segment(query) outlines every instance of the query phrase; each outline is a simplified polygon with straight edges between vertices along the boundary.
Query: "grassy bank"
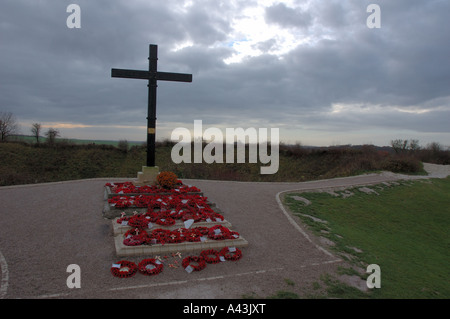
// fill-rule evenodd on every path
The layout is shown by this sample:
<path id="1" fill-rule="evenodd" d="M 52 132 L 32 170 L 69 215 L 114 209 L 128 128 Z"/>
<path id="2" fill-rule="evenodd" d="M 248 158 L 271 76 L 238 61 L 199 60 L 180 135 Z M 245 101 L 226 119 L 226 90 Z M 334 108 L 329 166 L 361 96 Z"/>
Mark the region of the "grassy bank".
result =
<path id="1" fill-rule="evenodd" d="M 247 181 L 265 181 L 269 182 L 278 181 L 297 182 L 320 179 L 347 176 L 383 170 L 412 174 L 424 174 L 420 159 L 406 154 L 398 155 L 372 146 L 352 147 L 308 148 L 297 146 L 281 145 L 279 151 L 279 169 L 276 174 L 260 175 L 260 168 L 271 164 L 249 163 L 247 158 L 244 163 L 185 163 L 175 164 L 171 159 L 171 152 L 174 144 L 170 142 L 159 142 L 156 148 L 156 164 L 162 170 L 169 170 L 174 172 L 181 178 Z M 135 178 L 137 173 L 146 162 L 146 148 L 142 145 L 133 145 L 77 144 L 64 140 L 51 145 L 44 143 L 38 145 L 26 142 L 0 143 L 0 186 L 17 184 L 36 183 L 102 177 L 120 177 Z"/>
<path id="2" fill-rule="evenodd" d="M 394 186 L 378 185 L 370 188 L 378 193 L 367 194 L 358 188 L 348 189 L 353 195 L 345 198 L 342 192 L 335 192 L 342 196 L 336 197 L 326 193 L 287 194 L 284 201 L 291 211 L 319 236 L 325 237 L 334 243 L 330 248 L 354 265 L 359 266 L 365 271 L 367 264 L 378 264 L 381 269 L 381 288 L 372 290 L 366 297 L 375 298 L 441 298 L 446 299 L 450 297 L 449 273 L 450 256 L 448 252 L 450 245 L 448 230 L 450 226 L 450 178 L 427 181 L 404 182 L 400 185 Z M 329 291 L 329 297 L 347 298 L 355 296 L 353 290 L 335 289 Z M 311 201 L 309 206 L 294 198 L 300 196 Z M 336 287 L 335 282 L 327 278 L 331 288 Z"/>

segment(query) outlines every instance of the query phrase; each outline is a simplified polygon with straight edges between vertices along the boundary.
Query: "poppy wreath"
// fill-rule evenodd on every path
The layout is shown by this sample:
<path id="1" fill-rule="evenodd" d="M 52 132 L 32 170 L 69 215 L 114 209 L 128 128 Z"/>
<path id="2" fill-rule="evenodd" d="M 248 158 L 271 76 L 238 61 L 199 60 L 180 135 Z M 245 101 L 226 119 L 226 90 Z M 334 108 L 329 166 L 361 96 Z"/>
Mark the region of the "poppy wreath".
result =
<path id="1" fill-rule="evenodd" d="M 205 250 L 201 252 L 200 256 L 203 257 L 206 262 L 210 264 L 215 264 L 220 262 L 220 254 L 217 250 L 211 249 L 207 250 Z M 211 257 L 209 256 L 214 255 L 214 257 Z"/>
<path id="2" fill-rule="evenodd" d="M 173 231 L 169 234 L 171 235 L 166 236 L 167 243 L 182 243 L 184 240 L 184 236 L 180 233 L 177 231 Z"/>
<path id="3" fill-rule="evenodd" d="M 162 263 L 158 263 L 157 264 L 156 259 L 150 258 L 142 260 L 138 265 L 138 268 L 139 272 L 145 275 L 155 275 L 160 273 L 163 269 L 163 265 Z M 152 265 L 153 267 L 149 266 Z"/>
<path id="4" fill-rule="evenodd" d="M 160 228 L 152 231 L 150 237 L 149 235 L 149 240 L 145 241 L 148 243 L 150 243 L 152 239 L 156 239 L 156 242 L 162 244 L 164 244 L 169 241 L 169 237 L 171 233 L 171 231 L 169 230 L 165 230 Z"/>
<path id="5" fill-rule="evenodd" d="M 128 221 L 128 225 L 135 228 L 140 228 L 140 229 L 149 227 L 148 226 L 148 224 L 149 220 L 144 217 L 146 216 L 140 215 L 137 215 L 130 217 Z"/>
<path id="6" fill-rule="evenodd" d="M 200 227 L 195 227 L 194 229 L 199 232 L 200 232 L 201 235 L 208 235 L 209 229 L 208 227 L 202 226 L 198 226 Z"/>
<path id="7" fill-rule="evenodd" d="M 122 260 L 116 263 L 120 265 L 120 268 L 115 267 L 111 267 L 111 272 L 115 277 L 126 278 L 131 277 L 135 275 L 138 269 L 137 265 L 133 262 L 125 260 Z"/>
<path id="8" fill-rule="evenodd" d="M 175 173 L 167 171 L 165 172 L 163 172 L 159 173 L 156 179 L 158 184 L 163 188 L 166 189 L 173 189 L 176 187 L 178 180 L 178 179 Z"/>
<path id="9" fill-rule="evenodd" d="M 170 217 L 165 217 L 163 218 L 159 218 L 154 222 L 156 223 L 163 226 L 170 226 L 175 224 L 176 223 L 175 219 L 174 219 Z"/>
<path id="10" fill-rule="evenodd" d="M 201 256 L 188 256 L 183 259 L 182 264 L 183 268 L 185 268 L 189 266 L 195 271 L 199 271 L 205 268 L 206 267 L 206 263 L 205 259 Z M 194 265 L 190 263 L 193 262 L 197 263 L 197 265 Z"/>
<path id="11" fill-rule="evenodd" d="M 240 249 L 236 248 L 235 249 L 234 253 L 230 252 L 228 247 L 224 247 L 220 252 L 220 255 L 224 257 L 227 260 L 235 261 L 239 260 L 242 256 L 242 253 Z"/>
<path id="12" fill-rule="evenodd" d="M 137 228 L 132 228 L 125 232 L 124 236 L 125 238 L 129 236 L 139 236 L 144 237 L 148 236 L 148 234 L 145 230 Z"/>
<path id="13" fill-rule="evenodd" d="M 121 214 L 123 215 L 115 221 L 119 224 L 122 224 L 122 222 L 126 221 L 130 221 L 128 220 L 132 217 L 128 216 L 125 216 L 125 214 Z"/>
<path id="14" fill-rule="evenodd" d="M 230 230 L 227 228 L 223 226 L 219 225 L 216 225 L 210 228 L 209 227 L 208 236 L 209 238 L 215 240 L 221 240 L 228 239 L 231 237 Z M 220 232 L 216 232 L 216 230 L 220 230 Z"/>
<path id="15" fill-rule="evenodd" d="M 199 239 L 202 237 L 202 233 L 195 228 L 193 229 L 186 230 L 188 231 L 184 233 L 185 240 L 189 242 L 198 242 L 202 239 Z"/>
<path id="16" fill-rule="evenodd" d="M 138 246 L 143 244 L 147 242 L 147 238 L 148 236 L 141 234 L 137 235 L 131 235 L 128 237 L 124 239 L 123 244 L 127 246 Z"/>

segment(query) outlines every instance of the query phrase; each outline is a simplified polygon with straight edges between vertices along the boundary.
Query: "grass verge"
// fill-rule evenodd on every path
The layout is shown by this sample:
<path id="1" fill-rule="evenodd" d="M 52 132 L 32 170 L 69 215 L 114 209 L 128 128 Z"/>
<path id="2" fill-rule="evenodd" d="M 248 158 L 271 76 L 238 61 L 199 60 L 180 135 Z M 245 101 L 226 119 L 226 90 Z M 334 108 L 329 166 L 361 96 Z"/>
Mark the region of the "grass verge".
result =
<path id="1" fill-rule="evenodd" d="M 449 253 L 450 241 L 448 234 L 450 223 L 450 178 L 402 182 L 395 186 L 382 184 L 368 187 L 376 192 L 368 193 L 359 187 L 348 189 L 344 191 L 335 191 L 333 196 L 328 193 L 290 193 L 285 195 L 284 201 L 291 211 L 318 236 L 325 237 L 335 244 L 329 248 L 352 264 L 361 267 L 365 270 L 368 264 L 378 264 L 381 269 L 381 288 L 371 290 L 367 297 L 372 298 L 413 298 L 430 299 L 450 297 L 450 257 Z M 335 288 L 330 296 L 344 298 L 348 297 L 348 292 L 328 277 L 326 280 L 329 287 Z M 300 196 L 309 200 L 313 204 L 307 205 L 295 196 Z"/>

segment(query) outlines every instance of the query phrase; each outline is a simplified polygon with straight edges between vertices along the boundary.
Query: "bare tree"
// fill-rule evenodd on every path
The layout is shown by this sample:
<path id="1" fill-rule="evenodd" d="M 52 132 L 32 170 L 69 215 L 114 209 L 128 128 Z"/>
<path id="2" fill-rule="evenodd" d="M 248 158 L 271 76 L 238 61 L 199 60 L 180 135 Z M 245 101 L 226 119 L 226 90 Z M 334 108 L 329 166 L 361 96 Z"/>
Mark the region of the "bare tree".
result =
<path id="1" fill-rule="evenodd" d="M 419 141 L 414 139 L 408 140 L 397 139 L 391 141 L 391 145 L 397 154 L 409 152 L 414 152 L 420 149 L 419 142 Z"/>
<path id="2" fill-rule="evenodd" d="M 39 144 L 39 138 L 41 130 L 41 124 L 39 123 L 33 123 L 32 125 L 31 132 L 36 139 L 37 144 Z"/>
<path id="3" fill-rule="evenodd" d="M 0 112 L 0 142 L 5 142 L 9 136 L 16 134 L 17 134 L 18 130 L 18 127 L 16 119 L 14 115 L 10 112 Z"/>
<path id="4" fill-rule="evenodd" d="M 49 128 L 47 132 L 45 134 L 47 137 L 47 142 L 52 145 L 53 144 L 55 143 L 55 140 L 57 136 L 60 136 L 60 134 L 58 130 L 57 129 Z"/>

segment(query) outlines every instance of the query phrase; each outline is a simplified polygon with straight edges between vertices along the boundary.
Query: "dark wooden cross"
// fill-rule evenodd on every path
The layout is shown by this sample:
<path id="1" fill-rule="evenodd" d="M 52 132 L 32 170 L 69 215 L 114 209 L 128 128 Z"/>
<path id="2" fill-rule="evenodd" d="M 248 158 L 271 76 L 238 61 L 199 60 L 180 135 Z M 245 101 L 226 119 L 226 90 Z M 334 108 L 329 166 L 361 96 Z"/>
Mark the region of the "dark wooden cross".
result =
<path id="1" fill-rule="evenodd" d="M 157 84 L 157 80 L 165 81 L 192 82 L 192 74 L 170 73 L 157 71 L 158 49 L 157 45 L 150 44 L 149 49 L 149 70 L 147 71 L 122 69 L 111 69 L 111 76 L 114 77 L 122 78 L 143 79 L 148 80 L 148 105 L 147 128 L 147 166 L 155 167 L 155 150 L 156 116 Z"/>

